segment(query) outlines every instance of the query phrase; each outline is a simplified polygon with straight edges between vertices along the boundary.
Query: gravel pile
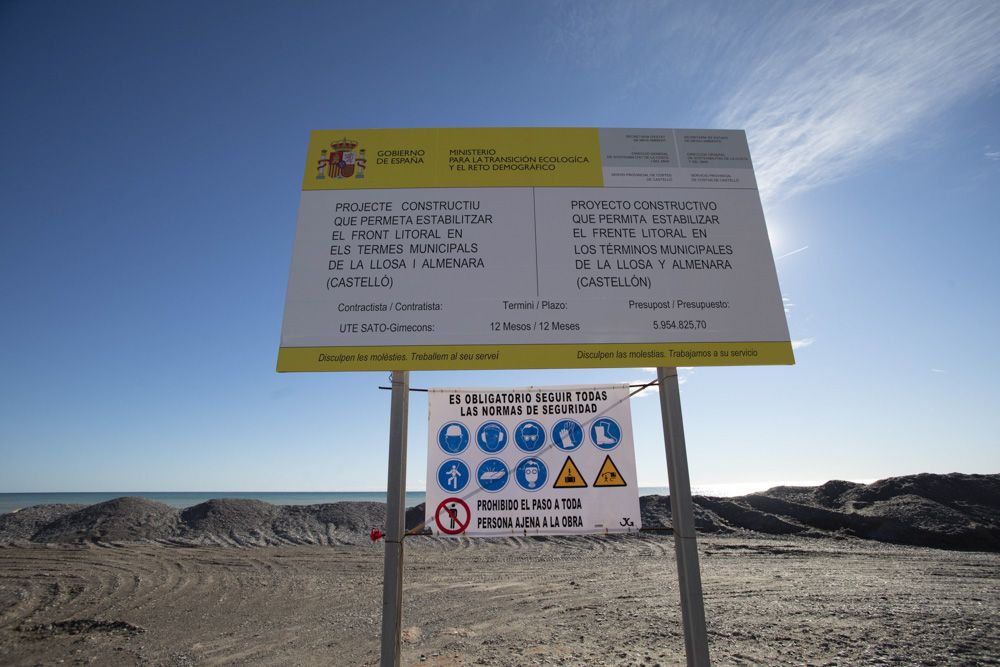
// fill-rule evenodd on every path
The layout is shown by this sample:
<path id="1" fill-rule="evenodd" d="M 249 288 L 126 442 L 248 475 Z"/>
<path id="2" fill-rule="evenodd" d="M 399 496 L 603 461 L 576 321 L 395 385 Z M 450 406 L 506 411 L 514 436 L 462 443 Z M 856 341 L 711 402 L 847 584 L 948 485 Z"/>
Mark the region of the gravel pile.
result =
<path id="1" fill-rule="evenodd" d="M 86 505 L 74 504 L 47 504 L 28 507 L 12 513 L 0 514 L 0 542 L 30 541 L 41 529 L 67 514 L 83 509 Z"/>
<path id="2" fill-rule="evenodd" d="M 197 546 L 208 545 L 245 547 L 296 544 L 320 545 L 369 543 L 371 529 L 384 528 L 385 504 L 373 502 L 345 502 L 304 506 L 300 505 L 278 506 L 261 501 L 240 499 L 215 499 L 181 510 L 156 502 L 137 497 L 123 497 L 93 505 L 38 505 L 0 516 L 0 544 L 35 543 L 104 543 L 149 542 Z M 416 516 L 416 508 L 410 508 L 408 516 Z"/>
<path id="3" fill-rule="evenodd" d="M 948 475 L 924 474 L 886 479 L 867 485 L 843 481 L 831 481 L 817 487 L 776 487 L 763 492 L 735 498 L 694 497 L 696 525 L 698 532 L 723 534 L 750 531 L 756 533 L 821 537 L 852 537 L 892 543 L 939 548 L 1000 552 L 1000 475 L 973 475 L 953 473 Z M 644 527 L 670 526 L 669 497 L 649 496 L 640 499 Z"/>
<path id="4" fill-rule="evenodd" d="M 53 521 L 42 526 L 30 539 L 35 542 L 56 543 L 81 542 L 109 542 L 155 540 L 175 533 L 178 529 L 178 511 L 168 505 L 138 497 L 122 497 L 82 508 L 62 515 Z"/>
<path id="5" fill-rule="evenodd" d="M 866 539 L 892 543 L 940 548 L 1000 552 L 1000 475 L 968 475 L 955 473 L 947 475 L 926 474 L 887 479 L 867 485 L 834 480 L 818 487 L 777 487 L 764 492 L 733 498 L 694 497 L 696 526 L 701 534 L 763 534 Z M 155 542 L 189 545 L 250 546 L 359 544 L 368 543 L 371 529 L 384 529 L 385 504 L 370 502 L 343 502 L 330 504 L 278 506 L 255 500 L 216 499 L 182 510 L 142 498 L 125 497 L 94 505 L 40 505 L 0 516 L 0 545 L 22 542 L 63 543 Z M 639 500 L 644 528 L 670 528 L 669 496 L 645 496 Z M 422 526 L 424 505 L 406 511 L 406 526 L 409 531 Z"/>
<path id="6" fill-rule="evenodd" d="M 281 512 L 281 508 L 262 501 L 239 499 L 215 499 L 184 509 L 180 514 L 180 530 L 176 537 L 177 541 L 190 543 L 244 546 L 263 546 L 281 544 L 280 540 L 273 535 L 272 524 Z"/>

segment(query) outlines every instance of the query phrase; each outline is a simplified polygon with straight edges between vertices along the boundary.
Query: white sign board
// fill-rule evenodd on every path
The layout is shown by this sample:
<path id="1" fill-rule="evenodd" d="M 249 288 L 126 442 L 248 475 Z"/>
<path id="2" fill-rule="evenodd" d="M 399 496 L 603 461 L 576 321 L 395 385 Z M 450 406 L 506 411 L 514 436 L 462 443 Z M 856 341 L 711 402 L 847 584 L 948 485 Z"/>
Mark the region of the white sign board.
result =
<path id="1" fill-rule="evenodd" d="M 278 362 L 278 371 L 399 370 L 793 364 L 790 341 L 760 200 L 744 132 L 728 130 L 553 128 L 463 128 L 459 129 L 341 130 L 313 132 L 303 185 Z"/>
<path id="2" fill-rule="evenodd" d="M 429 393 L 429 430 L 425 525 L 438 536 L 498 536 L 635 532 L 641 528 L 628 385 L 536 387 L 505 389 L 431 389 Z"/>

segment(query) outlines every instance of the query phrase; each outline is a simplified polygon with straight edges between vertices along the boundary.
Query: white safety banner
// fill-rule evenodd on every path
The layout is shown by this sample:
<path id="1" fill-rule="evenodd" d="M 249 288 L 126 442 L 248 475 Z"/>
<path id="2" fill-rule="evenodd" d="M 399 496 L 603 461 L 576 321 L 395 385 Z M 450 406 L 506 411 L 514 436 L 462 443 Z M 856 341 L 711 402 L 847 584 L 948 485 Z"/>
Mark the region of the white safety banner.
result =
<path id="1" fill-rule="evenodd" d="M 425 525 L 437 536 L 503 536 L 635 532 L 641 528 L 628 384 L 615 385 L 465 389 L 432 389 L 429 393 L 429 430 Z"/>

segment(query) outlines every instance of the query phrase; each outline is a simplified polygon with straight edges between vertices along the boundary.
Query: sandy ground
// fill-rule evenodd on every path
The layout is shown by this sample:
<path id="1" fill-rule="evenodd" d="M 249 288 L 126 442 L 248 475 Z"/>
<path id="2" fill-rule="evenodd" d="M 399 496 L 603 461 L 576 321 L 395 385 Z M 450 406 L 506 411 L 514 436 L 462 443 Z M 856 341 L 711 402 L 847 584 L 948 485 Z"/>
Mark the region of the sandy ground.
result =
<path id="1" fill-rule="evenodd" d="M 41 546 L 0 548 L 0 664 L 198 665 L 377 665 L 380 622 L 382 544 L 367 546 L 258 548 L 131 546 Z M 1000 554 L 950 551 L 833 539 L 706 537 L 699 541 L 712 656 L 715 664 L 903 665 L 1000 664 Z M 672 540 L 669 536 L 438 541 L 422 537 L 407 540 L 403 620 L 403 665 L 673 665 L 685 662 Z"/>

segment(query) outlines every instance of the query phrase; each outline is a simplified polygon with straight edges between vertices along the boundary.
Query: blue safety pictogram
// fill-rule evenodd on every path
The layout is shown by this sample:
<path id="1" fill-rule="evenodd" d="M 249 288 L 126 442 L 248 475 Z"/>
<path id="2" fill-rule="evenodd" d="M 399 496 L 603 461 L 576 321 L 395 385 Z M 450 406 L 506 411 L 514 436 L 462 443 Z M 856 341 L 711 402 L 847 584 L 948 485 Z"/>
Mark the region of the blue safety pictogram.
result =
<path id="1" fill-rule="evenodd" d="M 488 492 L 497 492 L 503 489 L 507 484 L 509 480 L 509 472 L 507 466 L 502 460 L 494 458 L 489 458 L 480 463 L 477 469 L 476 474 L 478 483 L 481 488 Z"/>
<path id="2" fill-rule="evenodd" d="M 556 447 L 564 451 L 572 451 L 580 447 L 584 439 L 584 433 L 580 424 L 574 420 L 570 419 L 564 419 L 557 422 L 552 429 L 552 439 Z"/>
<path id="3" fill-rule="evenodd" d="M 518 485 L 523 489 L 530 492 L 534 492 L 544 488 L 548 477 L 547 467 L 540 459 L 533 457 L 528 457 L 521 460 L 517 465 L 515 469 L 515 479 Z"/>
<path id="4" fill-rule="evenodd" d="M 532 420 L 527 420 L 520 423 L 514 431 L 515 443 L 518 448 L 523 451 L 529 453 L 535 452 L 541 449 L 545 442 L 546 436 L 544 427 L 539 422 Z"/>
<path id="5" fill-rule="evenodd" d="M 443 451 L 450 454 L 458 454 L 464 451 L 468 447 L 470 436 L 468 428 L 463 424 L 459 422 L 448 422 L 441 427 L 438 434 L 438 444 Z"/>
<path id="6" fill-rule="evenodd" d="M 437 481 L 440 487 L 444 490 L 451 493 L 456 493 L 461 491 L 467 486 L 470 479 L 470 472 L 467 464 L 463 461 L 459 459 L 448 459 L 439 466 L 437 473 Z"/>
<path id="7" fill-rule="evenodd" d="M 620 427 L 616 421 L 610 418 L 603 417 L 594 421 L 590 429 L 590 436 L 593 444 L 602 450 L 608 451 L 616 448 L 621 441 L 621 431 Z"/>
<path id="8" fill-rule="evenodd" d="M 500 422 L 494 421 L 487 421 L 481 425 L 477 431 L 476 442 L 480 449 L 485 452 L 491 454 L 499 452 L 507 445 L 508 435 L 506 428 Z"/>

